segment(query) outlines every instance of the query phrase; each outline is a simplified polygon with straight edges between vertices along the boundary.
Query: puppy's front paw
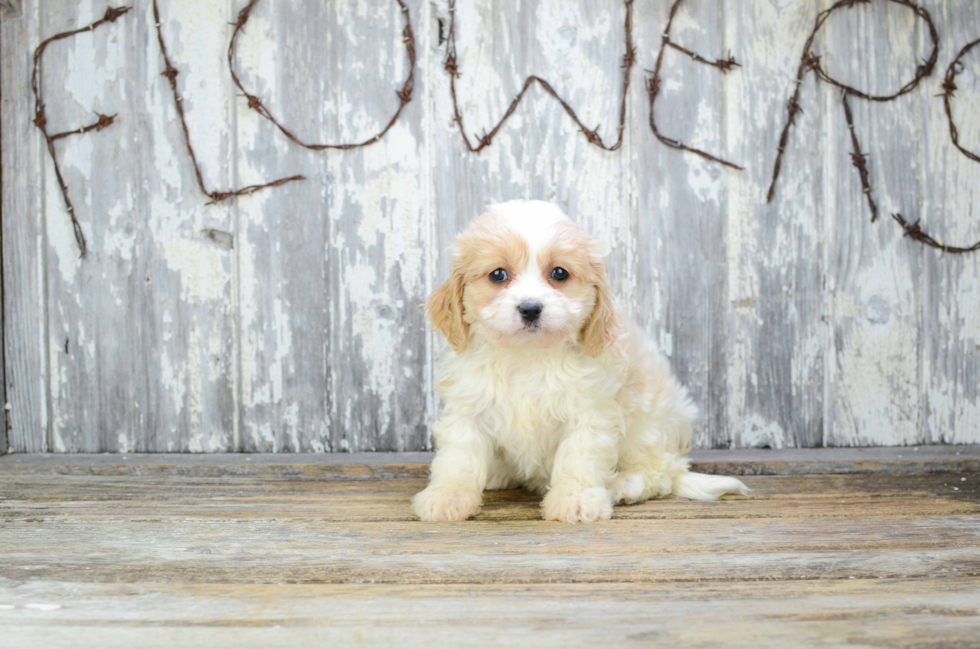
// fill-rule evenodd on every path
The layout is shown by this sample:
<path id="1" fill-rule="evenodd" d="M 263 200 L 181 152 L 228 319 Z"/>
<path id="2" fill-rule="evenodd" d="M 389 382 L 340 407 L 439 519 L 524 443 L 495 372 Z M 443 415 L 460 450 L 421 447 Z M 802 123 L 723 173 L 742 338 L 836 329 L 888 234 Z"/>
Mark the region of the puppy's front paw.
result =
<path id="1" fill-rule="evenodd" d="M 479 493 L 464 488 L 441 486 L 430 486 L 416 495 L 413 500 L 413 512 L 423 521 L 463 521 L 478 513 L 481 503 L 481 497 Z"/>
<path id="2" fill-rule="evenodd" d="M 559 488 L 553 489 L 546 495 L 542 503 L 543 518 L 547 520 L 555 520 L 569 523 L 586 522 L 591 522 L 603 519 L 610 519 L 612 515 L 612 502 L 608 491 L 604 488 L 597 487 L 576 491 Z"/>

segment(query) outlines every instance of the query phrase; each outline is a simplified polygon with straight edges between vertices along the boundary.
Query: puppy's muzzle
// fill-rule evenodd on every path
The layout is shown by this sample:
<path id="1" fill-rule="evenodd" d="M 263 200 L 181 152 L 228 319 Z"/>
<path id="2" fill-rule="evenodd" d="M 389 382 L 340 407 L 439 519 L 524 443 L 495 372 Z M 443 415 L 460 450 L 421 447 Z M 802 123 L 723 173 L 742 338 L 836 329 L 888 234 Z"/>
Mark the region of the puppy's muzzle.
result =
<path id="1" fill-rule="evenodd" d="M 536 323 L 539 319 L 543 310 L 543 306 L 541 302 L 533 301 L 523 301 L 517 308 L 525 324 L 530 325 Z"/>

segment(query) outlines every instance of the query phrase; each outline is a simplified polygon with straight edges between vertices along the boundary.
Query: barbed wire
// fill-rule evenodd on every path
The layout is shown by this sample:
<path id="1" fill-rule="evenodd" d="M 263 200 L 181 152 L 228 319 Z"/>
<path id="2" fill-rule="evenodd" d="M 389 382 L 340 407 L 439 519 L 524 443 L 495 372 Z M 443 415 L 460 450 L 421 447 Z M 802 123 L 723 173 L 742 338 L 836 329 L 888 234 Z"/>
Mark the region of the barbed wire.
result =
<path id="1" fill-rule="evenodd" d="M 833 12 L 861 4 L 871 4 L 871 0 L 841 0 L 819 13 L 804 47 L 797 72 L 794 91 L 787 105 L 787 119 L 780 136 L 767 202 L 773 199 L 791 129 L 802 110 L 800 103 L 801 85 L 807 73 L 812 71 L 818 79 L 839 88 L 852 146 L 851 159 L 857 171 L 874 223 L 879 213 L 871 185 L 867 153 L 862 151 L 849 100 L 850 96 L 876 102 L 889 102 L 910 92 L 934 70 L 938 58 L 939 34 L 929 12 L 910 0 L 887 0 L 893 3 L 907 7 L 926 23 L 933 46 L 931 53 L 916 69 L 915 76 L 892 95 L 875 95 L 838 81 L 826 72 L 819 56 L 811 52 L 816 36 Z M 475 153 L 490 145 L 501 128 L 514 113 L 529 88 L 536 83 L 559 102 L 590 143 L 606 151 L 615 151 L 621 147 L 624 136 L 631 71 L 637 57 L 632 37 L 633 0 L 624 0 L 626 14 L 624 24 L 626 51 L 623 57 L 622 93 L 616 141 L 608 145 L 598 134 L 599 125 L 594 129 L 587 128 L 570 104 L 544 79 L 535 75 L 528 77 L 500 120 L 474 142 L 467 136 L 454 82 L 462 75 L 456 48 L 456 0 L 449 0 L 450 15 L 444 66 L 449 75 L 455 122 L 468 149 Z M 105 129 L 113 124 L 117 116 L 97 113 L 99 120 L 76 129 L 50 134 L 41 89 L 40 62 L 48 45 L 114 22 L 133 7 L 109 8 L 102 18 L 81 28 L 57 34 L 43 41 L 35 50 L 31 85 L 35 99 L 34 125 L 43 133 L 82 258 L 87 254 L 87 244 L 60 167 L 54 143 L 71 136 Z M 349 149 L 367 146 L 380 140 L 394 125 L 412 98 L 416 60 L 415 39 L 408 8 L 402 0 L 396 0 L 404 17 L 403 37 L 410 70 L 397 95 L 400 105 L 379 134 L 361 142 L 334 144 L 313 144 L 302 141 L 281 124 L 259 98 L 245 89 L 234 67 L 237 39 L 259 0 L 251 0 L 239 12 L 228 50 L 228 61 L 233 81 L 247 99 L 249 106 L 271 122 L 292 142 L 309 149 Z M 711 61 L 671 40 L 670 29 L 683 0 L 675 0 L 672 5 L 655 67 L 647 83 L 650 106 L 650 126 L 659 141 L 672 148 L 690 152 L 734 169 L 743 169 L 738 165 L 663 135 L 657 127 L 654 108 L 660 88 L 664 52 L 670 47 L 697 62 L 715 67 L 725 73 L 741 65 L 732 57 Z M 226 191 L 208 190 L 191 139 L 177 84 L 178 71 L 172 64 L 164 39 L 157 0 L 153 0 L 153 14 L 160 48 L 165 64 L 164 72 L 173 93 L 174 103 L 199 188 L 213 203 L 304 179 L 301 174 L 269 182 Z M 980 38 L 963 47 L 948 68 L 942 85 L 944 106 L 953 145 L 971 160 L 980 163 L 980 156 L 964 147 L 959 140 L 959 132 L 952 114 L 951 102 L 957 89 L 956 76 L 963 68 L 963 58 L 980 43 Z M 917 221 L 911 224 L 898 212 L 891 216 L 905 231 L 906 235 L 926 245 L 951 253 L 965 253 L 980 250 L 980 241 L 968 247 L 950 246 L 939 241 L 922 229 Z"/>
<path id="2" fill-rule="evenodd" d="M 962 60 L 970 51 L 980 43 L 980 38 L 963 47 L 947 69 L 945 77 L 941 87 L 945 113 L 948 121 L 950 137 L 955 147 L 969 159 L 980 164 L 980 156 L 964 147 L 959 140 L 959 132 L 952 114 L 951 101 L 957 88 L 955 81 L 956 76 L 963 67 Z M 899 212 L 892 215 L 905 231 L 907 236 L 926 245 L 954 254 L 963 254 L 980 250 L 980 240 L 969 246 L 950 246 L 935 239 L 921 228 L 918 221 L 910 224 Z"/>
<path id="3" fill-rule="evenodd" d="M 33 66 L 31 86 L 35 99 L 35 116 L 33 122 L 44 136 L 49 154 L 52 160 L 57 180 L 73 227 L 75 239 L 80 250 L 80 257 L 84 258 L 87 253 L 87 243 L 69 194 L 69 190 L 60 168 L 54 142 L 71 136 L 84 134 L 94 130 L 100 131 L 113 124 L 117 115 L 110 116 L 97 113 L 99 120 L 89 125 L 51 135 L 49 134 L 44 102 L 42 100 L 42 81 L 40 71 L 40 64 L 46 47 L 53 42 L 69 38 L 81 33 L 93 31 L 108 23 L 113 23 L 119 18 L 130 11 L 133 7 L 124 7 L 118 8 L 108 7 L 102 18 L 79 29 L 59 33 L 41 42 L 35 50 L 33 57 Z"/>
<path id="4" fill-rule="evenodd" d="M 622 94 L 617 132 L 617 138 L 613 144 L 607 145 L 598 133 L 599 124 L 592 130 L 584 124 L 571 106 L 552 86 L 548 81 L 535 75 L 527 76 L 521 90 L 514 98 L 503 116 L 490 131 L 475 137 L 477 142 L 475 146 L 467 135 L 457 97 L 456 80 L 462 75 L 456 48 L 456 33 L 455 0 L 449 0 L 448 4 L 450 16 L 448 32 L 446 37 L 447 57 L 443 66 L 450 76 L 450 89 L 454 112 L 454 120 L 467 147 L 472 152 L 477 153 L 491 144 L 494 138 L 507 120 L 513 115 L 524 96 L 531 86 L 536 82 L 547 93 L 558 101 L 566 113 L 576 124 L 590 143 L 606 151 L 616 151 L 621 147 L 624 135 L 631 71 L 636 59 L 636 50 L 632 43 L 632 20 L 633 0 L 625 0 L 626 15 L 624 23 L 626 47 L 622 67 L 623 71 Z"/>
<path id="5" fill-rule="evenodd" d="M 963 68 L 962 60 L 972 49 L 980 44 L 980 38 L 963 47 L 948 68 L 942 86 L 944 107 L 948 122 L 950 135 L 954 145 L 967 157 L 976 162 L 980 163 L 980 156 L 962 146 L 959 140 L 959 133 L 958 128 L 952 116 L 951 101 L 957 88 L 955 81 L 956 76 Z"/>
<path id="6" fill-rule="evenodd" d="M 741 166 L 662 134 L 657 126 L 655 114 L 655 104 L 661 88 L 661 73 L 665 50 L 669 47 L 688 56 L 696 62 L 718 68 L 724 74 L 736 67 L 742 67 L 730 53 L 726 59 L 719 59 L 711 61 L 671 40 L 670 33 L 675 16 L 684 0 L 675 0 L 671 7 L 667 25 L 661 37 L 661 48 L 658 54 L 655 67 L 647 81 L 646 86 L 649 99 L 649 124 L 654 134 L 661 143 L 672 148 L 693 153 L 709 160 L 737 170 L 744 170 Z"/>
<path id="7" fill-rule="evenodd" d="M 415 38 L 409 10 L 402 0 L 395 0 L 404 18 L 403 37 L 409 64 L 408 75 L 401 87 L 396 93 L 399 99 L 398 108 L 381 131 L 367 140 L 355 143 L 315 144 L 305 142 L 295 135 L 280 122 L 257 96 L 246 90 L 236 71 L 234 62 L 238 35 L 244 32 L 244 27 L 259 0 L 250 0 L 248 4 L 239 11 L 237 21 L 232 24 L 235 28 L 230 41 L 227 56 L 232 79 L 248 102 L 248 106 L 271 122 L 290 140 L 296 144 L 311 150 L 337 149 L 344 150 L 368 146 L 380 140 L 392 128 L 399 118 L 405 106 L 411 101 L 414 88 L 414 78 L 416 63 Z"/>
<path id="8" fill-rule="evenodd" d="M 282 178 L 267 183 L 247 186 L 239 189 L 233 189 L 222 191 L 217 190 L 209 191 L 204 180 L 198 159 L 191 142 L 182 99 L 179 93 L 176 80 L 179 73 L 172 63 L 162 33 L 162 25 L 157 0 L 153 0 L 153 14 L 159 45 L 165 64 L 165 71 L 160 75 L 167 78 L 173 94 L 175 107 L 183 132 L 185 144 L 192 163 L 199 189 L 212 200 L 207 205 L 219 203 L 232 197 L 251 194 L 261 190 L 282 185 L 294 181 L 305 180 L 304 176 L 298 175 Z"/>
<path id="9" fill-rule="evenodd" d="M 871 4 L 871 0 L 840 0 L 829 8 L 819 13 L 812 30 L 805 44 L 797 72 L 794 92 L 787 105 L 787 119 L 780 137 L 772 178 L 767 197 L 767 203 L 772 201 L 782 166 L 782 160 L 788 141 L 789 133 L 795 122 L 796 116 L 803 111 L 799 102 L 803 80 L 808 71 L 813 71 L 819 79 L 841 89 L 845 96 L 844 100 L 845 112 L 849 109 L 846 99 L 847 94 L 867 100 L 878 102 L 889 102 L 913 90 L 924 78 L 932 73 L 938 57 L 939 41 L 938 32 L 929 12 L 909 0 L 887 0 L 890 2 L 908 7 L 914 11 L 928 26 L 933 45 L 933 49 L 929 57 L 917 67 L 915 77 L 904 85 L 898 92 L 890 95 L 872 95 L 834 79 L 824 70 L 819 56 L 811 51 L 816 35 L 833 13 L 839 9 L 850 8 L 860 4 Z M 862 176 L 862 182 L 866 193 L 870 194 L 871 190 L 866 171 L 866 155 L 862 161 L 854 160 L 855 164 Z M 872 221 L 877 217 L 874 208 Z"/>
<path id="10" fill-rule="evenodd" d="M 813 71 L 817 78 L 840 89 L 846 121 L 852 145 L 851 160 L 857 171 L 871 214 L 872 224 L 878 219 L 878 209 L 873 193 L 868 166 L 869 157 L 861 148 L 848 98 L 852 96 L 879 103 L 890 102 L 912 91 L 925 78 L 931 75 L 937 63 L 940 40 L 937 28 L 928 11 L 910 0 L 887 0 L 892 3 L 907 7 L 926 23 L 933 46 L 929 56 L 917 66 L 914 77 L 894 93 L 883 95 L 867 93 L 833 78 L 824 69 L 820 57 L 812 52 L 811 48 L 817 33 L 833 12 L 843 8 L 851 8 L 860 4 L 871 4 L 871 0 L 841 0 L 818 15 L 814 27 L 806 42 L 798 69 L 794 92 L 787 105 L 787 120 L 781 135 L 774 167 L 772 180 L 767 196 L 767 202 L 772 202 L 782 165 L 782 158 L 787 144 L 789 132 L 795 122 L 796 115 L 802 111 L 799 101 L 803 79 L 808 71 Z M 980 241 L 968 247 L 951 246 L 941 242 L 921 228 L 918 221 L 910 223 L 898 212 L 891 216 L 903 228 L 905 235 L 925 245 L 950 253 L 961 254 L 980 250 Z M 956 126 L 951 114 L 950 101 L 956 88 L 955 77 L 963 56 L 980 41 L 974 41 L 963 49 L 950 66 L 942 86 L 946 113 L 949 120 L 951 137 L 955 146 L 973 160 L 980 162 L 977 156 L 968 151 L 960 145 Z"/>

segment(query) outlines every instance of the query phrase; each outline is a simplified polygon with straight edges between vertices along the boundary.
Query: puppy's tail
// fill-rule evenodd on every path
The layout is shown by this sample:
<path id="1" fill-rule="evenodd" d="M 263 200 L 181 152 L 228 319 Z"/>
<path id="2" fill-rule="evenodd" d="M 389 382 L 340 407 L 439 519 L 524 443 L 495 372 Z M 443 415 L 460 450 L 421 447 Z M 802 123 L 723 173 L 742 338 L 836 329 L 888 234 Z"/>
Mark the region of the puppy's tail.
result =
<path id="1" fill-rule="evenodd" d="M 694 500 L 707 501 L 716 500 L 721 496 L 727 494 L 738 494 L 747 495 L 751 490 L 735 477 L 710 475 L 685 471 L 674 476 L 672 483 L 672 491 L 674 495 Z"/>

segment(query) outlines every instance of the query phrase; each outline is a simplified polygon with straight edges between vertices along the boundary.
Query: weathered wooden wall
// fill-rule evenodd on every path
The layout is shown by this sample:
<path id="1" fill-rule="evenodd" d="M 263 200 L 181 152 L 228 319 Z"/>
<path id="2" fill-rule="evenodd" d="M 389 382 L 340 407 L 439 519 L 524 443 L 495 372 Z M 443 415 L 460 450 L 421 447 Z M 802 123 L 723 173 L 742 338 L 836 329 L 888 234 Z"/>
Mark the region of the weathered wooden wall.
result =
<path id="1" fill-rule="evenodd" d="M 944 255 L 904 237 L 888 214 L 901 210 L 944 241 L 959 243 L 980 239 L 980 166 L 952 148 L 939 94 L 943 73 L 961 46 L 980 37 L 980 4 L 955 0 L 923 0 L 942 37 L 937 70 L 910 94 L 886 104 L 851 101 L 883 218 L 870 223 L 837 90 L 808 76 L 775 201 L 766 205 L 765 195 L 800 55 L 817 13 L 832 3 L 803 0 L 687 0 L 674 21 L 671 38 L 712 60 L 731 52 L 744 66 L 726 74 L 667 50 L 656 117 L 663 133 L 745 165 L 741 173 L 663 146 L 649 129 L 645 77 L 656 61 L 671 0 L 636 2 L 633 31 L 636 53 L 623 148 L 608 154 L 591 145 L 552 98 L 533 88 L 488 149 L 470 154 L 456 130 L 444 63 L 448 2 L 408 2 L 419 48 L 414 98 L 384 140 L 362 150 L 314 152 L 298 148 L 252 110 L 231 83 L 225 53 L 241 0 L 160 0 L 161 20 L 204 174 L 212 187 L 237 187 L 302 172 L 308 180 L 209 207 L 197 187 L 166 81 L 149 0 L 110 26 L 50 46 L 42 65 L 48 120 L 55 132 L 92 121 L 94 111 L 120 114 L 112 128 L 58 142 L 58 151 L 91 252 L 81 261 L 41 134 L 33 126 L 29 83 L 33 50 L 44 37 L 91 22 L 105 13 L 105 0 L 5 2 L 2 22 L 4 358 L 14 452 L 423 450 L 437 404 L 431 393 L 433 362 L 443 342 L 427 330 L 420 304 L 446 273 L 453 236 L 489 202 L 524 196 L 554 200 L 608 245 L 622 303 L 662 346 L 703 410 L 696 443 L 702 447 L 872 445 L 980 442 L 980 255 Z M 395 94 L 407 72 L 399 8 L 393 0 L 310 2 L 267 0 L 257 4 L 239 45 L 238 66 L 244 81 L 302 139 L 355 142 L 380 130 L 399 103 Z M 458 0 L 459 103 L 471 135 L 495 124 L 529 73 L 544 76 L 607 141 L 615 140 L 624 47 L 622 0 Z M 906 7 L 878 0 L 834 14 L 813 47 L 833 76 L 870 91 L 894 91 L 910 78 L 929 47 L 928 32 Z M 964 145 L 980 151 L 980 47 L 960 73 L 954 109 Z"/>

